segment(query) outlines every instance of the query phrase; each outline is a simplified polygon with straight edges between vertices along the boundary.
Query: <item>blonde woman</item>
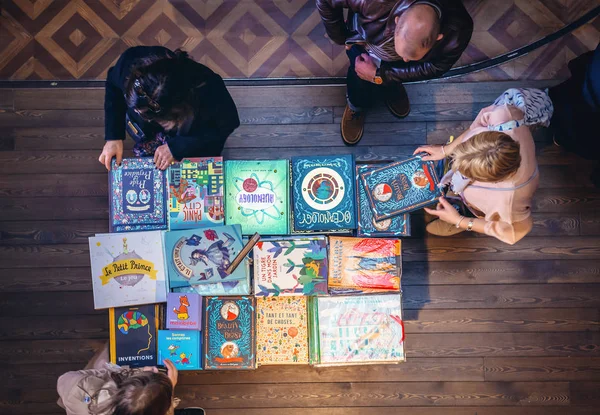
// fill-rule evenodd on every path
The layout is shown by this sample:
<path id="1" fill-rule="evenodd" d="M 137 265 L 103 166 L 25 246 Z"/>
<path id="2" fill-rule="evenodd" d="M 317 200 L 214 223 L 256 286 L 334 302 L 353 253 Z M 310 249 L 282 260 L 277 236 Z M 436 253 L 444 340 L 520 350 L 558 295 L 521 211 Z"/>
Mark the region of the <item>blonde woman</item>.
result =
<path id="1" fill-rule="evenodd" d="M 535 156 L 535 147 L 529 126 L 538 125 L 547 126 L 553 111 L 552 103 L 545 92 L 534 89 L 509 89 L 490 106 L 482 109 L 470 128 L 450 144 L 439 146 L 420 146 L 414 153 L 427 153 L 423 160 L 442 160 L 448 157 L 452 167 L 441 180 L 440 184 L 459 197 L 474 217 L 464 217 L 443 197 L 435 209 L 424 209 L 439 218 L 426 226 L 429 233 L 440 236 L 447 236 L 466 231 L 473 231 L 489 235 L 509 244 L 515 244 L 532 230 L 531 205 L 532 199 L 539 183 L 539 172 Z"/>

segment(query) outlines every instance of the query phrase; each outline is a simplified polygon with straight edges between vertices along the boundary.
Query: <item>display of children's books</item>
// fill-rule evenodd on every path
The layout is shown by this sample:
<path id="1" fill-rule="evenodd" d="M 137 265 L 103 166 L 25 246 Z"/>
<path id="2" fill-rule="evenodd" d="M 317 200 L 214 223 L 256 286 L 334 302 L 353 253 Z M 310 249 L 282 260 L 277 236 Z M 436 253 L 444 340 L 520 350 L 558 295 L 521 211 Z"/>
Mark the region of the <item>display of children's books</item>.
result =
<path id="1" fill-rule="evenodd" d="M 168 293 L 167 297 L 166 318 L 166 327 L 169 329 L 192 330 L 201 330 L 202 326 L 202 297 L 194 293 Z"/>
<path id="2" fill-rule="evenodd" d="M 393 163 L 360 174 L 364 185 L 375 220 L 379 221 L 419 209 L 434 202 L 442 195 L 438 185 L 439 181 L 436 172 L 434 163 L 430 161 L 423 161 L 419 155 L 406 160 Z"/>
<path id="3" fill-rule="evenodd" d="M 291 162 L 292 180 L 292 200 L 293 204 L 292 217 L 293 233 L 349 233 L 356 229 L 355 182 L 355 174 L 354 159 L 352 155 L 332 156 L 293 157 Z"/>
<path id="4" fill-rule="evenodd" d="M 205 348 L 204 355 L 204 368 L 208 370 L 215 369 L 219 370 L 234 369 L 252 369 L 256 368 L 255 337 L 255 316 L 256 306 L 254 297 L 204 297 L 205 310 L 204 341 Z"/>
<path id="5" fill-rule="evenodd" d="M 285 160 L 259 160 L 255 161 L 227 160 L 225 164 L 226 193 L 225 200 L 226 224 L 241 224 L 243 235 L 250 235 L 257 232 L 261 235 L 284 235 L 289 233 L 289 162 Z"/>
<path id="6" fill-rule="evenodd" d="M 396 239 L 363 238 L 345 237 L 329 237 L 329 272 L 328 285 L 330 294 L 353 293 L 357 294 L 381 291 L 393 291 L 398 292 L 400 288 L 401 266 L 401 241 Z"/>
<path id="7" fill-rule="evenodd" d="M 324 237 L 315 237 L 311 238 L 295 238 L 261 241 L 257 243 L 253 250 L 254 272 L 254 294 L 258 296 L 327 295 L 327 287 L 328 264 L 327 255 L 327 243 Z"/>
<path id="8" fill-rule="evenodd" d="M 404 348 L 404 327 L 401 308 L 401 294 L 372 294 L 363 296 L 313 297 L 309 299 L 311 325 L 310 338 L 311 362 L 317 366 L 389 363 L 397 363 L 405 361 Z"/>
<path id="9" fill-rule="evenodd" d="M 168 168 L 169 196 L 169 224 L 171 230 L 177 230 L 219 225 L 224 224 L 223 193 L 224 182 L 223 171 L 223 157 L 212 157 L 210 158 L 188 158 L 172 165 Z"/>
<path id="10" fill-rule="evenodd" d="M 94 301 L 94 305 L 96 309 L 166 302 L 167 284 L 164 263 L 162 232 L 158 231 L 98 235 L 89 239 L 89 243 Z"/>
<path id="11" fill-rule="evenodd" d="M 162 307 L 157 304 L 151 304 L 132 307 L 109 308 L 110 362 L 121 366 L 140 367 L 157 365 L 157 336 Z"/>
<path id="12" fill-rule="evenodd" d="M 364 184 L 360 178 L 360 175 L 378 168 L 378 166 L 372 165 L 356 165 L 357 177 L 357 209 L 358 219 L 357 236 L 367 236 L 365 237 L 375 236 L 379 237 L 386 236 L 410 236 L 410 214 L 403 214 L 379 221 L 375 220 Z"/>
<path id="13" fill-rule="evenodd" d="M 308 364 L 308 353 L 307 302 L 305 296 L 295 297 L 262 297 L 257 299 L 257 355 L 258 365 L 301 364 Z"/>
<path id="14" fill-rule="evenodd" d="M 109 226 L 110 232 L 125 232 L 151 230 L 163 230 L 168 228 L 167 203 L 166 175 L 164 171 L 157 169 L 152 158 L 127 158 L 122 160 L 121 166 L 117 166 L 113 159 L 109 179 Z"/>
<path id="15" fill-rule="evenodd" d="M 193 330 L 159 330 L 158 337 L 158 356 L 159 364 L 163 365 L 164 360 L 168 359 L 172 361 L 178 370 L 198 370 L 202 369 L 202 361 L 201 357 L 202 353 L 202 337 L 201 332 Z"/>
<path id="16" fill-rule="evenodd" d="M 226 271 L 229 266 L 243 247 L 240 226 L 236 225 L 233 226 L 218 226 L 207 228 L 165 232 L 165 253 L 167 260 L 167 266 L 170 288 L 210 283 L 236 281 L 247 279 L 244 267 L 238 266 L 234 272 L 229 275 Z"/>
<path id="17" fill-rule="evenodd" d="M 247 295 L 251 295 L 250 272 L 249 260 L 246 261 L 237 268 L 239 269 L 243 269 L 247 278 L 239 281 L 223 282 L 219 282 L 204 284 L 198 284 L 190 286 L 172 288 L 172 291 L 176 293 L 195 293 L 204 296 L 216 296 Z"/>

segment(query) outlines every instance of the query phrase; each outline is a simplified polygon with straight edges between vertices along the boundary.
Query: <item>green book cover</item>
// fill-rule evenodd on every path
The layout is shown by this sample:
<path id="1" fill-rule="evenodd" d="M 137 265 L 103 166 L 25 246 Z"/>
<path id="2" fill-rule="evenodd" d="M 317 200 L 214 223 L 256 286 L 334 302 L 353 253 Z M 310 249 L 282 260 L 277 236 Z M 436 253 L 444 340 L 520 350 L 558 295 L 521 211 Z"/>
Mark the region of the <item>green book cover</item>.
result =
<path id="1" fill-rule="evenodd" d="M 225 161 L 225 202 L 226 224 L 241 224 L 243 235 L 250 235 L 256 232 L 262 235 L 284 235 L 289 233 L 289 166 L 287 160 L 257 160 L 253 161 L 235 160 Z"/>

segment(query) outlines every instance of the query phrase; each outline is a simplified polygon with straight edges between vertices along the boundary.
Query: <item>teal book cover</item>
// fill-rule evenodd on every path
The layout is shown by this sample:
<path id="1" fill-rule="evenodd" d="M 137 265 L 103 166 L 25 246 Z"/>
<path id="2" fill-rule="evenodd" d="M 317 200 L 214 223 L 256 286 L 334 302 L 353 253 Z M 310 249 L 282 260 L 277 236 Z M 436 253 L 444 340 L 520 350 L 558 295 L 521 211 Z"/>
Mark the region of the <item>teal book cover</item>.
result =
<path id="1" fill-rule="evenodd" d="M 227 160 L 225 164 L 225 202 L 226 224 L 241 224 L 243 235 L 250 235 L 257 232 L 261 235 L 284 235 L 289 233 L 289 162 L 285 160 L 258 160 L 254 161 L 234 160 Z"/>
<path id="2" fill-rule="evenodd" d="M 201 332 L 193 330 L 159 330 L 158 335 L 158 363 L 162 365 L 165 358 L 172 361 L 178 370 L 201 370 L 202 366 L 201 362 L 202 348 L 201 346 L 202 338 Z"/>

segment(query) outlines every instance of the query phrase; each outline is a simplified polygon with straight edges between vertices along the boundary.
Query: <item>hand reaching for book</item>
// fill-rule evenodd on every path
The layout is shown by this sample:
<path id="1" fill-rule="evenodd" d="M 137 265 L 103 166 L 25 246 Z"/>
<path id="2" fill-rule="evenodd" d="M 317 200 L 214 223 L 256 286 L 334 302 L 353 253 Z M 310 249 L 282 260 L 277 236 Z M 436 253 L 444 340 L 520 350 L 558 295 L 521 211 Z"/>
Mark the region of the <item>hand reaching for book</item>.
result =
<path id="1" fill-rule="evenodd" d="M 459 212 L 443 197 L 440 197 L 436 209 L 424 208 L 425 211 L 430 214 L 437 217 L 443 221 L 450 224 L 456 224 L 460 220 L 461 216 Z"/>
<path id="2" fill-rule="evenodd" d="M 175 161 L 173 156 L 168 145 L 169 144 L 163 144 L 156 149 L 154 156 L 154 162 L 157 168 L 161 170 L 165 170 Z"/>
<path id="3" fill-rule="evenodd" d="M 178 371 L 174 364 L 173 364 L 171 360 L 165 358 L 164 363 L 164 364 L 167 369 L 167 375 L 171 381 L 174 389 L 176 385 L 178 380 Z"/>
<path id="4" fill-rule="evenodd" d="M 418 147 L 414 152 L 413 155 L 416 155 L 420 153 L 424 153 L 428 154 L 424 156 L 423 155 L 422 160 L 427 161 L 435 161 L 444 159 L 446 156 L 444 146 L 438 145 L 426 145 Z"/>
<path id="5" fill-rule="evenodd" d="M 102 153 L 99 158 L 99 162 L 105 165 L 106 169 L 110 172 L 111 168 L 112 157 L 116 157 L 116 163 L 118 167 L 121 163 L 123 155 L 123 140 L 110 140 L 105 143 Z"/>

